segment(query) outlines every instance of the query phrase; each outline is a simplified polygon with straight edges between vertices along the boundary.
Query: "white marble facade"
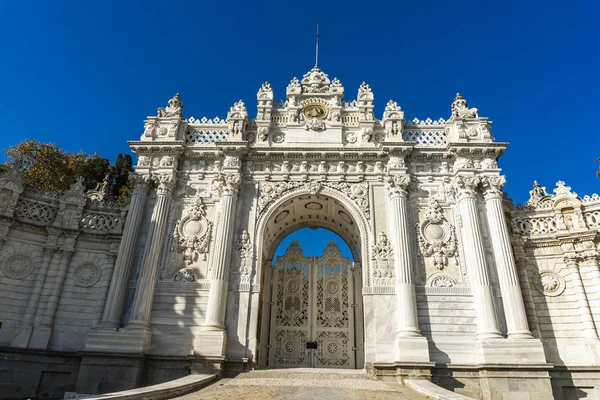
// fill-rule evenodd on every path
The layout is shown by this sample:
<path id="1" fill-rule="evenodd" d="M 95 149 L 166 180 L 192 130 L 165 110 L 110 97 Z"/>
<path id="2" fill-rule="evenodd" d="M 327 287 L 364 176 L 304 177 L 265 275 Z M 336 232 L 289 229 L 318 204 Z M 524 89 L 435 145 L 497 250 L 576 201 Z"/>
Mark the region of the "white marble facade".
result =
<path id="1" fill-rule="evenodd" d="M 300 79 L 294 78 L 287 87 L 285 101 L 276 101 L 269 82 L 259 87 L 257 117 L 251 120 L 243 101 L 235 102 L 224 119 L 184 118 L 182 99 L 177 95 L 145 121 L 141 139 L 129 143 L 137 157 L 133 196 L 123 208 L 84 193 L 79 183 L 62 197 L 26 190 L 16 174 L 0 177 L 0 321 L 0 352 L 21 360 L 19 365 L 6 362 L 0 376 L 15 368 L 28 371 L 37 388 L 95 393 L 159 382 L 197 370 L 236 371 L 270 367 L 274 342 L 274 251 L 284 236 L 302 227 L 323 227 L 341 235 L 353 252 L 350 306 L 350 364 L 384 378 L 412 376 L 430 379 L 454 391 L 482 398 L 572 398 L 573 393 L 600 393 L 600 271 L 598 266 L 600 199 L 597 195 L 580 197 L 561 181 L 550 195 L 537 182 L 526 205 L 515 207 L 502 191 L 505 181 L 496 163 L 508 145 L 491 136 L 491 124 L 458 93 L 451 105 L 449 119 L 406 121 L 399 105 L 390 99 L 380 120 L 374 114 L 372 89 L 363 82 L 354 101 L 346 101 L 342 83 L 315 67 Z M 15 377 L 6 387 L 8 395 L 35 395 Z M 79 368 L 57 367 L 57 353 Z"/>

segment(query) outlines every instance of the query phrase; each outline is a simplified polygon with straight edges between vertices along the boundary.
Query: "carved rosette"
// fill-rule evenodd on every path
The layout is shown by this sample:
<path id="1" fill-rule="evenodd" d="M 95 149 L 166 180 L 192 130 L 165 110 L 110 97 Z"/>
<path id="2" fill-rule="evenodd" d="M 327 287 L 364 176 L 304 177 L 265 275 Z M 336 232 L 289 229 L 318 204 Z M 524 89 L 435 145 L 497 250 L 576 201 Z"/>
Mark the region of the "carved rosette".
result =
<path id="1" fill-rule="evenodd" d="M 407 194 L 407 188 L 410 183 L 410 176 L 406 175 L 391 175 L 386 177 L 386 188 L 387 192 L 390 197 L 398 197 L 396 196 L 405 197 Z"/>
<path id="2" fill-rule="evenodd" d="M 173 237 L 173 250 L 184 254 L 184 259 L 186 264 L 190 265 L 197 260 L 198 254 L 206 254 L 211 235 L 212 227 L 212 223 L 206 217 L 205 207 L 201 198 L 197 195 L 193 202 L 185 212 L 182 219 L 176 223 L 175 230 Z"/>
<path id="3" fill-rule="evenodd" d="M 537 290 L 541 293 L 547 296 L 553 297 L 558 296 L 564 292 L 566 285 L 564 278 L 556 272 L 551 270 L 543 270 L 535 274 L 534 280 L 534 284 Z"/>
<path id="4" fill-rule="evenodd" d="M 456 286 L 457 284 L 456 280 L 451 276 L 445 273 L 437 272 L 430 275 L 427 280 L 426 286 L 431 287 L 445 288 L 452 287 Z"/>
<path id="5" fill-rule="evenodd" d="M 385 232 L 380 232 L 378 236 L 377 242 L 373 247 L 372 258 L 373 262 L 372 275 L 372 286 L 393 286 L 394 282 L 394 270 L 393 251 Z"/>
<path id="6" fill-rule="evenodd" d="M 90 287 L 96 284 L 99 280 L 101 276 L 101 269 L 97 266 L 91 263 L 84 263 L 76 268 L 74 272 L 74 281 L 77 286 L 84 287 Z"/>
<path id="7" fill-rule="evenodd" d="M 173 281 L 178 282 L 194 282 L 198 280 L 199 278 L 198 274 L 195 268 L 191 267 L 185 267 L 176 271 L 173 278 Z"/>
<path id="8" fill-rule="evenodd" d="M 431 199 L 425 214 L 425 219 L 421 222 L 416 224 L 417 236 L 420 251 L 424 257 L 433 257 L 434 266 L 441 271 L 447 264 L 447 258 L 455 256 L 457 249 L 457 243 L 454 228 L 446 219 L 440 206 L 435 199 Z"/>
<path id="9" fill-rule="evenodd" d="M 233 260 L 236 262 L 232 263 L 231 274 L 232 272 L 231 280 L 233 284 L 245 283 L 249 283 L 251 278 L 252 268 L 253 246 L 248 232 L 244 230 L 241 235 L 236 244 Z"/>
<path id="10" fill-rule="evenodd" d="M 23 279 L 30 275 L 34 271 L 35 264 L 32 258 L 27 255 L 23 254 L 14 254 L 5 260 L 2 270 L 5 276 L 9 278 L 18 280 Z"/>
<path id="11" fill-rule="evenodd" d="M 237 196 L 241 182 L 240 174 L 232 173 L 234 174 L 220 174 L 217 178 L 213 183 L 213 190 L 220 198 L 224 196 Z"/>

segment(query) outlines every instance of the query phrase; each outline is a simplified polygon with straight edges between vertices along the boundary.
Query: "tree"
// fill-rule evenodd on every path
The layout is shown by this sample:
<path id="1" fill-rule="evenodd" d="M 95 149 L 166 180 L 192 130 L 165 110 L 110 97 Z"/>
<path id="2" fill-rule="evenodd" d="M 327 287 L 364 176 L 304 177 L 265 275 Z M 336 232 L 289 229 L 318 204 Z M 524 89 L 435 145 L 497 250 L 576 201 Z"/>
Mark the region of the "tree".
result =
<path id="1" fill-rule="evenodd" d="M 8 160 L 4 168 L 9 167 L 14 168 L 22 172 L 23 180 L 26 185 L 45 191 L 56 193 L 66 192 L 79 175 L 84 178 L 84 185 L 87 190 L 94 189 L 107 175 L 111 186 L 109 191 L 117 201 L 123 201 L 129 196 L 130 188 L 128 177 L 129 172 L 133 171 L 131 156 L 119 154 L 113 166 L 108 159 L 102 157 L 95 153 L 91 156 L 83 152 L 73 153 L 66 152 L 52 143 L 47 144 L 28 139 L 5 150 Z"/>

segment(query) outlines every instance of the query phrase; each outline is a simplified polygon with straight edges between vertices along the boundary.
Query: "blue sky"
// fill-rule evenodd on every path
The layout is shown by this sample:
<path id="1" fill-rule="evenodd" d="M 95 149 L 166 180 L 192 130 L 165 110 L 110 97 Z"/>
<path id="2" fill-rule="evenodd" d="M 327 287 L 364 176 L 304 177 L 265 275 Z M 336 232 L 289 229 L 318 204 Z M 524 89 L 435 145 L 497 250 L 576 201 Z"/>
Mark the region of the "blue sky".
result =
<path id="1" fill-rule="evenodd" d="M 341 256 L 349 258 L 352 262 L 354 258 L 349 246 L 340 236 L 329 230 L 321 228 L 314 229 L 308 228 L 304 228 L 293 232 L 284 238 L 276 248 L 273 258 L 273 263 L 276 263 L 277 257 L 285 255 L 287 249 L 293 240 L 298 240 L 305 256 L 323 256 L 325 248 L 330 241 L 335 241 L 341 252 Z"/>
<path id="2" fill-rule="evenodd" d="M 534 178 L 551 190 L 557 180 L 563 180 L 581 195 L 600 191 L 600 182 L 595 176 L 600 147 L 596 126 L 600 101 L 599 64 L 600 2 L 589 0 L 566 2 L 469 1 L 409 2 L 341 2 L 133 1 L 0 1 L 0 33 L 3 37 L 0 70 L 0 116 L 2 120 L 1 149 L 29 138 L 53 142 L 70 151 L 81 150 L 114 159 L 118 153 L 128 152 L 126 141 L 140 138 L 144 120 L 176 92 L 182 93 L 185 117 L 224 117 L 235 100 L 244 99 L 252 115 L 256 112 L 255 94 L 263 81 L 271 81 L 277 98 L 284 99 L 286 85 L 293 76 L 301 76 L 314 65 L 314 21 L 321 20 L 320 67 L 332 77 L 338 77 L 346 89 L 346 99 L 353 99 L 363 79 L 373 88 L 378 118 L 391 97 L 402 106 L 408 119 L 449 117 L 450 105 L 456 92 L 461 92 L 480 113 L 494 121 L 493 133 L 497 140 L 512 143 L 500 162 L 508 181 L 505 189 L 516 202 L 525 202 Z"/>

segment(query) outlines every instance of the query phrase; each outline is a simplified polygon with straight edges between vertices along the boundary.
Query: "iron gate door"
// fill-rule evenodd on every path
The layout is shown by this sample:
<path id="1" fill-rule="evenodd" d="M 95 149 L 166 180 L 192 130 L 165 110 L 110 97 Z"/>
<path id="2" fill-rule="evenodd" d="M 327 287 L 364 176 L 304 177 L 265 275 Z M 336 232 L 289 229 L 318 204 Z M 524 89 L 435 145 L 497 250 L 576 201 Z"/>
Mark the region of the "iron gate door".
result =
<path id="1" fill-rule="evenodd" d="M 350 259 L 341 256 L 341 251 L 333 241 L 328 244 L 322 257 L 305 257 L 297 241 L 293 241 L 284 255 L 276 260 L 273 278 L 273 288 L 271 312 L 271 324 L 269 344 L 269 367 L 290 367 L 355 368 L 354 321 L 354 273 Z"/>

